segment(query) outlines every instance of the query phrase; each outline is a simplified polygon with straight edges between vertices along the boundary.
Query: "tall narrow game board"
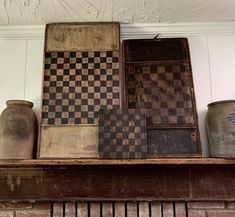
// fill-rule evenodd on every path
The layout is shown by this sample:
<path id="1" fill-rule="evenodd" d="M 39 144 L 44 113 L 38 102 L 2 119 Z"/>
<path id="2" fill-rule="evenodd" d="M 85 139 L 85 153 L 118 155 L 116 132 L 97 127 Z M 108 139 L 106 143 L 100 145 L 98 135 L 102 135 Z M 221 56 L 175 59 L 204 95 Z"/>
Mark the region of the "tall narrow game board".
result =
<path id="1" fill-rule="evenodd" d="M 126 107 L 130 109 L 146 109 L 146 114 L 148 153 L 148 157 L 185 156 L 200 156 L 201 152 L 199 135 L 193 83 L 188 43 L 186 38 L 171 38 L 173 39 L 124 40 L 123 52 L 125 69 L 125 91 Z"/>
<path id="2" fill-rule="evenodd" d="M 98 157 L 98 111 L 101 109 L 118 109 L 120 106 L 120 94 L 119 53 L 120 42 L 119 33 L 119 23 L 55 23 L 46 26 L 46 34 L 44 58 L 43 92 L 40 131 L 39 158 L 94 158 Z"/>

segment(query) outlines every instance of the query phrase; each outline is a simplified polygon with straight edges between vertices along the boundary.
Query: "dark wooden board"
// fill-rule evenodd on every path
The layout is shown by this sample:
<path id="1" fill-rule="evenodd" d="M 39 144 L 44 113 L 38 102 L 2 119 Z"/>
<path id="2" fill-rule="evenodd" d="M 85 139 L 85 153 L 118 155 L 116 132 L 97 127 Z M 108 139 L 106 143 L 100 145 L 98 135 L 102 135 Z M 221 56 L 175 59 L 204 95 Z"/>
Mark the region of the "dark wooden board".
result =
<path id="1" fill-rule="evenodd" d="M 157 155 L 161 156 L 164 155 L 164 156 L 169 155 L 176 155 L 177 152 L 181 154 L 182 155 L 194 155 L 199 152 L 198 147 L 198 138 L 199 140 L 198 133 L 198 129 L 182 129 L 178 128 L 180 129 L 150 129 L 147 131 L 148 147 L 148 157 L 153 157 Z"/>
<path id="2" fill-rule="evenodd" d="M 124 47 L 124 51 L 127 55 L 126 62 L 148 61 L 153 61 L 174 60 L 174 61 L 181 60 L 189 60 L 189 52 L 188 45 L 186 42 L 179 38 L 171 39 L 167 38 L 169 39 L 159 39 L 155 40 L 147 39 L 132 40 L 128 40 L 128 42 Z M 170 49 L 173 52 L 169 52 Z"/>
<path id="3" fill-rule="evenodd" d="M 149 158 L 158 157 L 168 157 L 181 156 L 196 157 L 201 155 L 201 150 L 197 116 L 194 92 L 192 72 L 191 68 L 188 42 L 186 38 L 163 38 L 159 39 L 140 39 L 124 40 L 123 45 L 123 52 L 125 76 L 125 104 L 128 109 L 146 109 L 146 115 L 148 155 Z"/>
<path id="4" fill-rule="evenodd" d="M 78 200 L 109 200 L 113 201 L 118 200 L 132 201 L 141 200 L 177 200 L 235 200 L 235 169 L 234 165 L 144 165 L 127 165 L 125 166 L 111 165 L 109 166 L 60 166 L 16 167 L 0 168 L 0 201 L 26 201 L 33 200 L 46 201 L 44 200 L 52 201 L 61 200 L 65 201 Z"/>

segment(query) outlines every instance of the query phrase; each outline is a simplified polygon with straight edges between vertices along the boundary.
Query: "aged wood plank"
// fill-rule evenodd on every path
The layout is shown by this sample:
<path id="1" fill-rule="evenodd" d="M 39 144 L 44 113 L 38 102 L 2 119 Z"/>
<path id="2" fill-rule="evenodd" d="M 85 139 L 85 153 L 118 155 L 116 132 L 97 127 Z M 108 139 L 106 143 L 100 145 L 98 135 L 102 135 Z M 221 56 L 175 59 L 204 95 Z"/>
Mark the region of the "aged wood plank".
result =
<path id="1" fill-rule="evenodd" d="M 107 203 L 102 203 L 102 217 L 113 217 L 113 205 L 114 204 L 110 203 L 105 202 Z"/>
<path id="2" fill-rule="evenodd" d="M 173 203 L 171 202 L 165 202 L 162 204 L 163 212 L 163 217 L 174 217 L 174 210 Z"/>
<path id="3" fill-rule="evenodd" d="M 0 167 L 19 167 L 40 166 L 68 166 L 75 165 L 79 166 L 86 165 L 230 165 L 235 165 L 235 159 L 212 158 L 173 158 L 169 159 L 165 158 L 161 158 L 157 159 L 142 159 L 120 160 L 114 160 L 92 159 L 43 159 L 21 160 L 0 160 Z"/>
<path id="4" fill-rule="evenodd" d="M 151 217 L 162 217 L 162 207 L 160 202 L 153 201 L 155 202 L 151 202 Z"/>
<path id="5" fill-rule="evenodd" d="M 123 202 L 115 202 L 115 217 L 125 217 L 125 203 Z"/>
<path id="6" fill-rule="evenodd" d="M 117 200 L 121 201 L 136 200 L 152 201 L 153 200 L 169 200 L 173 201 L 186 200 L 235 200 L 235 167 L 232 165 L 183 165 L 128 165 L 124 166 L 116 165 L 103 166 L 97 165 L 87 166 L 73 166 L 68 166 L 6 167 L 7 168 L 0 167 L 0 201 L 9 201 L 14 200 L 21 201 L 38 200 L 36 201 L 48 200 L 52 201 L 57 200 L 69 201 L 74 200 L 107 200 L 112 201 Z M 155 186 L 150 188 L 149 186 Z"/>
<path id="7" fill-rule="evenodd" d="M 126 51 L 126 59 L 124 59 L 128 62 L 152 61 L 175 60 L 173 61 L 182 60 L 190 60 L 189 57 L 189 52 L 188 45 L 185 40 L 182 40 L 182 38 L 177 38 L 173 39 L 171 38 L 165 38 L 163 39 L 159 39 L 155 40 L 149 39 L 141 39 L 135 40 L 137 39 L 129 40 L 125 41 L 124 48 L 125 53 Z M 168 51 L 170 50 L 171 52 Z"/>
<path id="8" fill-rule="evenodd" d="M 127 205 L 127 217 L 137 217 L 138 216 L 137 209 L 137 203 L 135 202 L 128 202 Z"/>
<path id="9" fill-rule="evenodd" d="M 70 203 L 72 202 L 68 203 L 65 203 L 65 216 L 68 217 L 76 217 L 76 203 Z"/>
<path id="10" fill-rule="evenodd" d="M 64 215 L 64 204 L 62 203 L 54 203 L 53 206 L 53 217 L 63 217 Z"/>
<path id="11" fill-rule="evenodd" d="M 149 208 L 149 203 L 147 202 L 139 202 L 139 217 L 149 217 L 150 213 L 149 210 L 150 206 Z"/>
<path id="12" fill-rule="evenodd" d="M 8 168 L 0 170 L 0 187 L 0 199 L 30 199 L 49 198 L 53 199 L 70 198 L 104 198 L 108 199 L 117 198 L 127 199 L 131 197 L 134 199 L 138 197 L 149 198 L 160 197 L 158 195 L 176 198 L 189 197 L 188 178 L 187 171 L 176 168 L 172 168 L 136 167 L 101 167 L 99 166 L 95 167 L 91 166 L 87 167 L 70 167 L 22 168 Z M 113 180 L 105 183 L 104 180 Z M 157 186 L 150 189 L 149 186 Z M 177 183 L 181 183 L 180 187 Z"/>
<path id="13" fill-rule="evenodd" d="M 186 204 L 183 202 L 176 202 L 175 205 L 175 217 L 187 217 L 186 214 L 187 216 L 186 211 Z"/>
<path id="14" fill-rule="evenodd" d="M 97 202 L 91 202 L 90 205 L 90 217 L 100 217 L 101 215 L 100 216 L 101 212 L 101 203 Z"/>
<path id="15" fill-rule="evenodd" d="M 76 50 L 83 51 L 92 51 L 115 50 L 119 49 L 119 23 L 71 23 L 67 24 L 59 23 L 56 24 L 51 24 L 47 25 L 46 30 L 46 48 L 45 46 L 46 51 Z"/>
<path id="16" fill-rule="evenodd" d="M 98 158 L 98 126 L 92 125 L 88 126 L 88 125 L 76 125 L 72 126 L 41 126 L 41 144 L 39 148 L 39 157 L 42 158 Z"/>
<path id="17" fill-rule="evenodd" d="M 200 167 L 194 167 L 190 170 L 191 176 L 191 180 L 190 180 L 192 191 L 192 197 L 196 199 L 197 198 L 201 198 L 205 196 L 205 195 L 209 198 L 218 198 L 225 197 L 230 198 L 235 197 L 235 169 L 234 165 L 229 165 L 225 166 L 219 165 L 213 167 L 206 165 L 208 166 Z"/>
<path id="18" fill-rule="evenodd" d="M 88 203 L 86 202 L 78 202 L 77 205 L 77 217 L 88 217 Z"/>

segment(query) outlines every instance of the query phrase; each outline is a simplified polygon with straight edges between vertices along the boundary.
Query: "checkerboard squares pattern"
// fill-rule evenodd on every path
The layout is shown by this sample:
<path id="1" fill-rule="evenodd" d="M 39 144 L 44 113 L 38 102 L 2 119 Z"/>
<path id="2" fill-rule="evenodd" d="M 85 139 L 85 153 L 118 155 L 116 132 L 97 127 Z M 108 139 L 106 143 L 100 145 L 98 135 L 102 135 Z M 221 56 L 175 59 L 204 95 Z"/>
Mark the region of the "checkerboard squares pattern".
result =
<path id="1" fill-rule="evenodd" d="M 46 52 L 45 55 L 44 82 L 42 115 L 42 124 L 46 125 L 75 124 L 98 124 L 98 110 L 104 108 L 119 108 L 120 103 L 119 70 L 119 51 L 103 51 L 101 52 Z"/>
<path id="2" fill-rule="evenodd" d="M 147 125 L 157 125 L 161 124 L 165 125 L 169 124 L 186 125 L 191 125 L 195 124 L 194 110 L 191 91 L 192 85 L 192 80 L 188 63 L 168 63 L 164 64 L 141 65 L 133 66 L 127 66 L 126 70 L 127 76 L 127 92 L 128 108 L 146 108 Z"/>
<path id="3" fill-rule="evenodd" d="M 146 158 L 147 153 L 146 124 L 145 110 L 127 109 L 111 109 L 113 110 L 106 109 L 102 109 L 99 113 L 99 146 L 98 144 L 99 154 L 100 158 L 113 159 L 125 159 Z"/>

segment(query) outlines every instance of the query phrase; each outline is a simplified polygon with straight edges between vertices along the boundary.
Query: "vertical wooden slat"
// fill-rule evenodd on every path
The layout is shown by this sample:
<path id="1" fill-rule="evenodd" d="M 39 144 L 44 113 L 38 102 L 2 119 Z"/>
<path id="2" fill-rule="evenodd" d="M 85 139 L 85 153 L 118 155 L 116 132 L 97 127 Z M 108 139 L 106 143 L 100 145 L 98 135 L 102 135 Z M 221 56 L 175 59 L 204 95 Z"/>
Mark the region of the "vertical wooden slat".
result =
<path id="1" fill-rule="evenodd" d="M 159 202 L 151 202 L 151 217 L 162 217 L 161 203 Z"/>
<path id="2" fill-rule="evenodd" d="M 175 217 L 186 217 L 186 208 L 185 203 L 181 202 L 180 204 L 180 202 L 176 202 L 175 205 Z"/>
<path id="3" fill-rule="evenodd" d="M 63 203 L 54 203 L 53 206 L 53 217 L 63 217 Z"/>
<path id="4" fill-rule="evenodd" d="M 147 202 L 139 202 L 139 217 L 149 217 L 150 216 L 149 209 L 149 203 Z"/>
<path id="5" fill-rule="evenodd" d="M 115 217 L 125 217 L 125 203 L 123 202 L 116 202 L 115 205 L 115 209 L 114 207 L 115 213 Z"/>
<path id="6" fill-rule="evenodd" d="M 76 210 L 75 212 L 76 208 L 75 210 L 76 204 L 74 203 L 66 203 L 65 206 L 65 217 L 76 217 Z"/>
<path id="7" fill-rule="evenodd" d="M 112 203 L 103 203 L 102 206 L 102 217 L 113 217 L 113 208 Z"/>
<path id="8" fill-rule="evenodd" d="M 174 210 L 173 203 L 167 202 L 165 202 L 161 205 L 163 205 L 163 217 L 174 217 Z"/>
<path id="9" fill-rule="evenodd" d="M 88 217 L 88 203 L 86 202 L 78 202 L 77 205 L 77 217 Z"/>
<path id="10" fill-rule="evenodd" d="M 91 202 L 90 205 L 90 217 L 100 217 L 101 204 L 97 202 Z"/>
<path id="11" fill-rule="evenodd" d="M 138 216 L 137 213 L 137 203 L 133 202 L 128 202 L 127 205 L 127 217 L 137 217 Z"/>

